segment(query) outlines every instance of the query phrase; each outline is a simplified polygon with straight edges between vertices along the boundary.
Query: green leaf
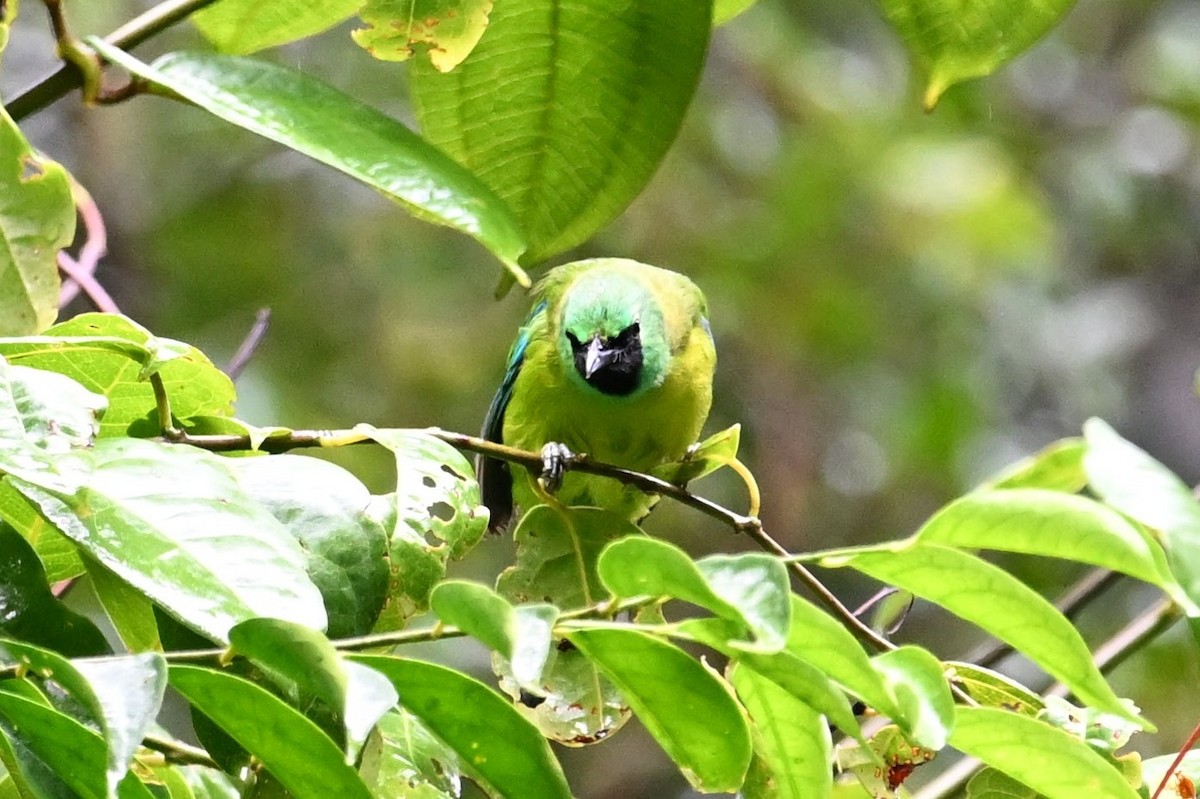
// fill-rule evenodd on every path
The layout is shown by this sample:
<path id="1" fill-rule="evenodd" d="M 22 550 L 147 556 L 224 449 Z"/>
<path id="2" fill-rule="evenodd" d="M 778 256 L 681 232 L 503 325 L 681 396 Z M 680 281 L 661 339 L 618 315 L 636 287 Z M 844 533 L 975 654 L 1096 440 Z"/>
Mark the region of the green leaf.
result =
<path id="1" fill-rule="evenodd" d="M 641 531 L 626 518 L 598 508 L 556 508 L 541 504 L 526 512 L 514 533 L 517 549 L 516 562 L 498 577 L 497 591 L 513 603 L 547 602 L 565 610 L 591 606 L 608 596 L 596 573 L 596 564 L 602 550 L 614 539 L 630 535 L 641 536 Z M 552 648 L 540 679 L 538 695 L 544 700 L 532 708 L 521 702 L 517 707 L 548 736 L 566 745 L 582 745 L 602 739 L 619 729 L 629 718 L 629 710 L 616 688 L 576 648 Z M 517 700 L 521 699 L 517 684 L 502 680 L 502 688 Z"/>
<path id="2" fill-rule="evenodd" d="M 786 647 L 786 651 L 815 666 L 837 683 L 855 694 L 876 710 L 886 715 L 896 714 L 891 697 L 880 675 L 856 638 L 846 628 L 823 611 L 795 595 L 791 595 L 792 619 Z"/>
<path id="3" fill-rule="evenodd" d="M 1181 787 L 1180 777 L 1192 783 L 1191 797 L 1195 797 L 1195 785 L 1200 783 L 1200 750 L 1191 750 L 1185 754 L 1178 768 L 1169 780 L 1161 796 L 1165 799 L 1184 799 L 1185 795 Z M 1143 761 L 1143 784 L 1152 792 L 1160 784 L 1175 760 L 1176 754 L 1168 754 Z"/>
<path id="4" fill-rule="evenodd" d="M 914 536 L 920 544 L 940 544 L 954 547 L 988 549 L 1047 556 L 1083 562 L 1124 573 L 1160 587 L 1170 586 L 1173 582 L 1157 546 L 1118 513 L 1088 498 L 1044 489 L 1019 488 L 1006 490 L 973 492 L 949 504 L 933 516 Z"/>
<path id="5" fill-rule="evenodd" d="M 64 783 L 81 799 L 104 799 L 113 795 L 120 799 L 151 799 L 152 795 L 132 772 L 126 773 L 112 793 L 107 788 L 105 744 L 101 736 L 74 719 L 42 704 L 16 695 L 0 693 L 0 730 L 16 748 L 27 778 L 31 776 L 27 770 L 49 770 Z"/>
<path id="6" fill-rule="evenodd" d="M 954 702 L 939 661 L 926 650 L 913 646 L 902 646 L 894 650 L 878 655 L 872 660 L 876 670 L 881 674 L 899 712 L 895 719 L 914 742 L 927 749 L 938 750 L 944 747 L 954 720 Z"/>
<path id="7" fill-rule="evenodd" d="M 333 795 L 342 799 L 371 799 L 371 795 L 354 769 L 346 764 L 338 747 L 311 721 L 264 689 L 246 680 L 225 673 L 192 666 L 172 665 L 169 672 L 170 684 L 193 706 L 214 722 L 269 769 L 272 775 L 298 799 L 327 799 Z"/>
<path id="8" fill-rule="evenodd" d="M 7 524 L 0 522 L 0 634 L 49 648 L 69 656 L 105 654 L 111 651 L 102 634 L 90 620 L 70 610 L 52 595 L 40 561 L 31 546 Z"/>
<path id="9" fill-rule="evenodd" d="M 1190 616 L 1196 616 L 1195 604 L 1200 604 L 1200 505 L 1187 485 L 1164 466 L 1142 450 L 1118 435 L 1110 426 L 1098 419 L 1091 419 L 1084 426 L 1087 447 L 1084 464 L 1090 486 L 1102 500 L 1124 514 L 1160 533 L 1170 569 L 1194 604 L 1188 611 Z"/>
<path id="10" fill-rule="evenodd" d="M 618 687 L 645 727 L 680 768 L 693 787 L 706 792 L 735 791 L 740 787 L 747 772 L 752 752 L 749 730 L 741 709 L 725 683 L 707 668 L 676 647 L 649 635 L 631 629 L 592 629 L 572 632 L 568 637 Z"/>
<path id="11" fill-rule="evenodd" d="M 412 714 L 402 709 L 394 709 L 383 716 L 365 747 L 360 772 L 375 796 L 399 799 L 457 799 L 461 793 L 461 767 L 458 755 L 446 744 L 435 736 Z"/>
<path id="12" fill-rule="evenodd" d="M 988 482 L 982 487 L 994 489 L 1027 488 L 1039 488 L 1075 494 L 1086 486 L 1087 480 L 1083 465 L 1084 441 L 1079 438 L 1068 438 L 1053 443 L 1039 452 L 1016 463 Z"/>
<path id="13" fill-rule="evenodd" d="M 956 661 L 945 661 L 947 679 L 963 690 L 977 702 L 984 706 L 1003 709 L 1032 717 L 1036 717 L 1045 706 L 1045 701 L 1038 695 L 1014 680 L 1002 674 L 973 664 Z"/>
<path id="14" fill-rule="evenodd" d="M 95 560 L 87 562 L 87 572 L 96 595 L 122 641 L 130 652 L 163 651 L 152 603 L 143 594 Z"/>
<path id="15" fill-rule="evenodd" d="M 368 0 L 358 14 L 369 27 L 352 31 L 353 40 L 374 57 L 386 61 L 403 61 L 412 56 L 417 45 L 425 49 L 433 66 L 441 72 L 447 72 L 460 64 L 477 44 L 486 27 L 493 4 L 492 0 Z"/>
<path id="16" fill-rule="evenodd" d="M 514 271 L 517 281 L 529 281 L 515 264 L 526 246 L 522 230 L 505 203 L 483 182 L 400 123 L 322 83 L 291 69 L 252 59 L 183 52 L 169 53 L 148 66 L 92 36 L 88 41 L 100 54 L 137 75 L 165 88 L 226 121 L 291 148 L 379 190 L 422 219 L 455 228 L 475 238 Z"/>
<path id="17" fill-rule="evenodd" d="M 889 725 L 878 730 L 865 747 L 855 743 L 839 746 L 835 751 L 837 770 L 851 772 L 856 776 L 863 790 L 858 796 L 892 799 L 906 794 L 896 791 L 915 769 L 934 759 L 936 752 L 916 744 L 897 726 Z M 835 791 L 839 797 L 843 794 Z"/>
<path id="18" fill-rule="evenodd" d="M 159 372 L 175 418 L 181 421 L 196 415 L 230 415 L 235 394 L 232 382 L 198 350 L 180 342 L 158 338 L 133 321 L 117 314 L 85 313 L 45 330 L 44 337 L 0 340 L 0 351 L 10 362 L 65 374 L 92 392 L 108 397 L 109 406 L 100 422 L 100 437 L 129 436 L 149 437 L 160 434 L 153 391 L 147 379 L 148 371 Z"/>
<path id="19" fill-rule="evenodd" d="M 606 0 L 587 0 L 566 4 L 551 0 L 506 0 L 493 8 L 488 26 L 474 50 L 454 71 L 444 74 L 423 60 L 414 61 L 410 74 L 414 105 L 425 137 L 482 178 L 513 211 L 530 245 L 521 262 L 535 265 L 584 241 L 623 211 L 649 180 L 678 131 L 701 71 L 710 32 L 711 3 L 692 0 L 659 0 L 655 3 L 614 5 Z"/>
<path id="20" fill-rule="evenodd" d="M 353 763 L 361 746 L 379 718 L 396 704 L 398 698 L 390 682 L 377 673 L 358 664 L 345 661 L 324 635 L 302 625 L 275 619 L 260 618 L 243 621 L 230 630 L 230 643 L 232 648 L 271 675 L 278 675 L 326 703 L 342 720 L 347 735 L 346 762 Z"/>
<path id="21" fill-rule="evenodd" d="M 945 90 L 959 81 L 988 75 L 1026 50 L 1053 28 L 1073 5 L 1073 0 L 982 0 L 964 5 L 956 0 L 879 0 L 887 19 L 896 29 L 927 78 L 923 105 L 930 111 Z"/>
<path id="22" fill-rule="evenodd" d="M 191 15 L 190 19 L 207 39 L 222 53 L 246 54 L 298 40 L 320 33 L 342 22 L 354 14 L 362 0 L 274 0 L 264 3 L 259 0 L 221 0 Z"/>
<path id="23" fill-rule="evenodd" d="M 16 365 L 8 368 L 12 402 L 23 425 L 26 440 L 51 453 L 58 453 L 91 446 L 99 432 L 99 419 L 107 407 L 107 399 L 101 395 L 90 392 L 73 379 L 53 372 Z"/>
<path id="24" fill-rule="evenodd" d="M 68 691 L 89 713 L 93 722 L 99 725 L 107 750 L 105 773 L 109 793 L 113 792 L 126 775 L 130 763 L 160 708 L 166 683 L 166 664 L 157 653 L 95 660 L 70 661 L 56 653 L 17 641 L 0 640 L 0 662 L 23 665 L 42 679 L 52 679 Z"/>
<path id="25" fill-rule="evenodd" d="M 460 628 L 495 651 L 507 661 L 505 672 L 522 688 L 533 685 L 540 678 L 550 652 L 553 626 L 558 617 L 558 608 L 548 604 L 527 605 L 516 608 L 485 585 L 462 581 L 447 581 L 438 585 L 431 597 L 431 607 L 443 622 Z"/>
<path id="26" fill-rule="evenodd" d="M 75 209 L 68 175 L 60 165 L 34 151 L 6 111 L 0 106 L 0 335 L 25 335 L 38 332 L 54 322 L 58 311 L 59 277 L 56 254 L 71 243 L 75 226 Z M 0 46 L 7 40 L 8 26 L 0 21 Z"/>
<path id="27" fill-rule="evenodd" d="M 17 480 L 14 484 L 52 523 L 105 566 L 191 628 L 218 641 L 226 641 L 229 628 L 240 621 L 264 615 L 320 628 L 326 623 L 320 595 L 305 573 L 299 545 L 271 515 L 249 499 L 230 472 L 229 461 L 193 448 L 132 439 L 99 441 L 94 449 L 62 456 L 83 460 L 91 470 L 85 486 L 72 496 L 61 496 Z"/>
<path id="28" fill-rule="evenodd" d="M 678 485 L 684 485 L 701 478 L 727 465 L 735 459 L 740 445 L 741 424 L 736 424 L 711 436 L 689 448 L 680 462 L 663 464 L 651 470 L 651 474 Z"/>
<path id="29" fill-rule="evenodd" d="M 0 478 L 0 518 L 6 521 L 32 545 L 45 569 L 45 580 L 50 584 L 69 579 L 84 573 L 85 568 L 79 556 L 77 546 L 50 524 L 38 511 L 35 505 L 16 490 L 8 479 Z"/>
<path id="30" fill-rule="evenodd" d="M 571 794 L 561 769 L 548 744 L 535 727 L 524 719 L 507 701 L 478 681 L 443 666 L 392 657 L 357 655 L 352 659 L 381 673 L 390 679 L 400 695 L 402 705 L 457 754 L 465 772 L 495 795 L 525 799 L 569 799 Z"/>
<path id="31" fill-rule="evenodd" d="M 10 0 L 0 11 L 0 53 L 2 53 L 8 41 L 12 24 L 15 22 L 19 7 L 19 0 Z"/>
<path id="32" fill-rule="evenodd" d="M 960 705 L 956 707 L 955 723 L 949 745 L 1009 775 L 1048 799 L 1073 799 L 1083 795 L 1134 799 L 1137 795 L 1118 771 L 1088 745 L 1061 730 L 1037 720 L 993 708 L 975 708 Z"/>
<path id="33" fill-rule="evenodd" d="M 725 24 L 733 19 L 755 4 L 756 0 L 716 0 L 713 4 L 713 26 L 719 26 Z"/>
<path id="34" fill-rule="evenodd" d="M 1063 615 L 1041 596 L 999 568 L 968 554 L 934 544 L 910 545 L 892 551 L 872 551 L 828 559 L 824 563 L 829 566 L 849 566 L 880 581 L 900 587 L 941 606 L 952 613 L 979 626 L 1026 656 L 1052 676 L 1061 681 L 1087 703 L 1134 720 L 1098 671 L 1080 634 Z"/>
<path id="35" fill-rule="evenodd" d="M 829 730 L 823 717 L 769 680 L 750 670 L 738 666 L 730 669 L 729 678 L 752 721 L 754 750 L 768 774 L 772 790 L 758 793 L 743 791 L 747 799 L 820 799 L 832 794 L 832 770 L 830 765 L 832 746 Z"/>
<path id="36" fill-rule="evenodd" d="M 682 549 L 663 541 L 640 535 L 616 541 L 604 549 L 597 564 L 598 573 L 604 585 L 618 597 L 663 596 L 679 599 L 707 609 L 719 616 L 744 623 L 754 633 L 755 643 L 741 642 L 735 645 L 748 651 L 777 652 L 784 647 L 791 618 L 790 594 L 786 568 L 779 559 L 762 553 L 750 553 L 734 556 L 711 556 L 695 563 Z"/>
<path id="37" fill-rule="evenodd" d="M 1038 799 L 1037 792 L 995 768 L 985 768 L 972 777 L 966 786 L 966 792 L 968 799 Z"/>
<path id="38" fill-rule="evenodd" d="M 325 460 L 295 455 L 232 459 L 229 466 L 252 498 L 265 507 L 301 543 L 308 576 L 321 592 L 328 619 L 328 637 L 337 639 L 370 633 L 387 597 L 389 576 L 386 535 L 381 525 L 366 512 L 372 499 L 367 488 L 350 472 Z"/>

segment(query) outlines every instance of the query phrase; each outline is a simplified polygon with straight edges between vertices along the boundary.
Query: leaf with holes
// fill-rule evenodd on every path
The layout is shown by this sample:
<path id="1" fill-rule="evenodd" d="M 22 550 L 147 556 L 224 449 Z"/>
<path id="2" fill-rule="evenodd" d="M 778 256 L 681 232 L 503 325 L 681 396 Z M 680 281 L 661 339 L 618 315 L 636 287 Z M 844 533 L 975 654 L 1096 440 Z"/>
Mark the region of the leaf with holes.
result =
<path id="1" fill-rule="evenodd" d="M 415 110 L 427 140 L 470 169 L 512 209 L 530 245 L 521 262 L 535 265 L 584 241 L 625 209 L 651 177 L 676 135 L 699 78 L 711 29 L 711 3 L 683 0 L 614 4 L 605 0 L 582 0 L 568 4 L 550 0 L 507 0 L 494 6 L 486 30 L 469 56 L 454 70 L 444 74 L 426 60 L 414 60 L 410 73 Z"/>
<path id="2" fill-rule="evenodd" d="M 1036 717 L 1045 706 L 1045 700 L 1013 679 L 994 671 L 973 664 L 956 661 L 944 662 L 947 678 L 981 705 L 1003 709 L 1032 717 Z"/>
<path id="3" fill-rule="evenodd" d="M 264 3 L 259 0 L 220 0 L 191 15 L 190 19 L 207 39 L 222 53 L 247 54 L 312 36 L 331 28 L 352 16 L 363 0 L 272 0 Z"/>
<path id="4" fill-rule="evenodd" d="M 386 535 L 381 524 L 366 513 L 372 499 L 367 489 L 354 475 L 339 466 L 315 458 L 296 455 L 275 455 L 267 457 L 239 458 L 228 462 L 240 484 L 294 536 L 303 549 L 308 576 L 321 592 L 328 617 L 328 637 L 341 638 L 369 633 L 382 609 L 387 596 L 389 576 Z"/>
<path id="5" fill-rule="evenodd" d="M 68 175 L 60 165 L 34 151 L 6 111 L 0 106 L 0 335 L 20 336 L 38 332 L 53 323 L 58 312 L 59 275 L 56 254 L 71 243 L 75 227 L 75 209 Z M 7 39 L 8 26 L 0 19 L 0 44 Z"/>
<path id="6" fill-rule="evenodd" d="M 484 33 L 494 0 L 368 0 L 359 11 L 359 16 L 368 27 L 355 30 L 351 34 L 356 43 L 377 59 L 388 61 L 402 61 L 411 57 L 418 48 L 425 50 L 433 66 L 441 72 L 452 70 L 468 56 Z"/>

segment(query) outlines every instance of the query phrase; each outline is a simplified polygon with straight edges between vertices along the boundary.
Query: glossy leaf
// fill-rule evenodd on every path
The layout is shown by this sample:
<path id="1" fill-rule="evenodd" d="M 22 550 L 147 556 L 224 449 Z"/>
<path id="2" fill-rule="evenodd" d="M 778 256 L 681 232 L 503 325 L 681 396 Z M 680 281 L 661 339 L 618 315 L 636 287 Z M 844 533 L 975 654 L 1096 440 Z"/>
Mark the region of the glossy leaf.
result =
<path id="1" fill-rule="evenodd" d="M 826 561 L 827 566 L 848 565 L 874 578 L 912 592 L 979 626 L 1025 655 L 1049 674 L 1062 682 L 1088 704 L 1128 717 L 1129 713 L 1099 673 L 1080 634 L 1063 615 L 1041 596 L 999 568 L 965 553 L 937 545 L 907 545 L 894 551 L 871 551 Z"/>
<path id="2" fill-rule="evenodd" d="M 13 403 L 25 430 L 26 440 L 51 453 L 62 453 L 71 449 L 91 446 L 99 432 L 99 419 L 107 407 L 107 398 L 89 391 L 73 379 L 57 373 L 13 364 L 8 371 Z"/>
<path id="3" fill-rule="evenodd" d="M 1061 730 L 1026 716 L 991 708 L 976 708 L 956 706 L 955 726 L 950 739 L 950 745 L 1004 772 L 1048 799 L 1071 799 L 1082 795 L 1111 797 L 1115 799 L 1134 799 L 1137 795 L 1117 770 L 1086 744 Z"/>
<path id="4" fill-rule="evenodd" d="M 604 547 L 616 538 L 641 534 L 640 530 L 625 518 L 598 508 L 557 509 L 544 505 L 533 507 L 523 516 L 514 533 L 517 549 L 516 562 L 498 577 L 497 592 L 515 604 L 547 602 L 566 610 L 591 606 L 608 596 L 596 573 L 596 563 Z M 566 745 L 584 745 L 609 736 L 629 719 L 629 710 L 612 683 L 596 670 L 596 666 L 573 647 L 552 648 L 539 685 L 541 701 L 536 707 L 518 706 L 546 735 Z M 517 687 L 504 683 L 505 690 L 519 699 Z"/>
<path id="5" fill-rule="evenodd" d="M 101 736 L 74 719 L 40 703 L 12 694 L 0 693 L 0 729 L 20 751 L 18 756 L 25 768 L 37 771 L 43 768 L 53 773 L 81 799 L 103 799 L 114 794 L 119 799 L 151 799 L 152 795 L 132 772 L 126 773 L 117 786 L 113 794 L 109 793 L 106 782 L 105 745 Z"/>
<path id="6" fill-rule="evenodd" d="M 938 750 L 944 747 L 954 720 L 954 702 L 939 661 L 926 650 L 913 646 L 902 646 L 896 649 L 879 654 L 872 661 L 875 668 L 882 675 L 898 712 L 896 720 L 914 742 L 927 749 Z"/>
<path id="7" fill-rule="evenodd" d="M 398 698 L 390 682 L 379 674 L 358 664 L 345 661 L 323 634 L 302 625 L 275 619 L 258 618 L 241 622 L 229 631 L 232 650 L 243 655 L 270 675 L 278 675 L 321 700 L 342 718 L 347 738 L 346 763 L 353 763 L 361 746 L 379 718 L 396 704 Z"/>
<path id="8" fill-rule="evenodd" d="M 461 795 L 461 768 L 457 754 L 428 730 L 419 720 L 406 710 L 396 708 L 382 716 L 364 751 L 360 772 L 374 795 L 399 799 L 455 799 Z"/>
<path id="9" fill-rule="evenodd" d="M 82 476 L 81 470 L 55 456 L 71 449 L 70 438 L 50 437 L 47 431 L 54 424 L 54 416 L 48 413 L 44 404 L 35 400 L 39 390 L 33 389 L 23 380 L 24 376 L 43 373 L 21 367 L 12 366 L 0 357 L 0 475 L 7 474 L 43 486 L 68 492 L 77 490 Z M 70 418 L 75 412 L 86 413 L 86 408 L 70 401 L 70 392 L 57 403 L 69 409 L 64 422 L 71 424 Z M 78 385 L 57 375 L 50 376 L 63 379 L 77 389 Z M 43 386 L 40 392 L 44 394 L 47 387 Z"/>
<path id="10" fill-rule="evenodd" d="M 58 313 L 59 278 L 56 254 L 71 243 L 75 227 L 75 210 L 69 178 L 62 166 L 34 151 L 6 111 L 0 106 L 0 335 L 26 335 L 38 332 L 52 324 Z M 0 45 L 7 40 L 8 27 L 0 21 Z"/>
<path id="11" fill-rule="evenodd" d="M 1022 488 L 1039 488 L 1074 494 L 1086 487 L 1087 479 L 1083 465 L 1083 456 L 1086 448 L 1083 440 L 1079 438 L 1068 438 L 1053 443 L 1039 452 L 1016 463 L 985 484 L 985 488 L 999 489 Z"/>
<path id="12" fill-rule="evenodd" d="M 341 638 L 370 633 L 387 597 L 389 576 L 386 535 L 380 523 L 366 514 L 371 498 L 368 490 L 353 474 L 330 462 L 294 454 L 236 459 L 228 463 L 240 483 L 255 501 L 267 509 L 301 544 L 308 576 L 320 591 L 328 618 L 328 637 Z"/>
<path id="13" fill-rule="evenodd" d="M 52 594 L 40 561 L 31 546 L 8 525 L 0 522 L 0 635 L 24 641 L 59 652 L 69 657 L 105 654 L 111 650 L 102 634 L 90 620 L 67 608 Z"/>
<path id="14" fill-rule="evenodd" d="M 955 0 L 878 0 L 886 16 L 899 33 L 926 77 L 924 107 L 931 110 L 946 89 L 960 81 L 988 75 L 1026 50 L 1053 28 L 1073 5 L 1073 0 L 982 0 L 965 5 Z"/>
<path id="15" fill-rule="evenodd" d="M 1119 511 L 1160 533 L 1171 570 L 1194 604 L 1188 615 L 1198 615 L 1193 606 L 1200 603 L 1200 504 L 1188 486 L 1168 469 L 1139 448 L 1122 438 L 1109 426 L 1099 419 L 1091 419 L 1084 426 L 1087 447 L 1084 464 L 1090 486 L 1102 500 Z"/>
<path id="16" fill-rule="evenodd" d="M 738 643 L 739 648 L 764 652 L 777 652 L 785 645 L 791 612 L 789 585 L 785 566 L 776 558 L 760 553 L 750 553 L 734 556 L 711 556 L 695 562 L 682 550 L 666 542 L 644 536 L 630 536 L 606 547 L 597 564 L 598 573 L 605 586 L 619 597 L 662 596 L 680 599 L 707 609 L 722 617 L 745 623 L 754 634 L 755 643 Z"/>
<path id="17" fill-rule="evenodd" d="M 694 788 L 706 792 L 735 791 L 743 783 L 752 753 L 748 726 L 740 708 L 724 682 L 703 665 L 676 647 L 642 632 L 624 629 L 592 629 L 573 632 L 568 637 L 621 691 L 645 727 L 676 764 Z"/>
<path id="18" fill-rule="evenodd" d="M 207 39 L 222 53 L 247 54 L 301 39 L 320 33 L 344 21 L 354 14 L 362 0 L 275 0 L 265 3 L 258 0 L 220 0 L 191 15 L 190 19 Z"/>
<path id="19" fill-rule="evenodd" d="M 57 527 L 101 563 L 193 629 L 218 641 L 225 641 L 230 627 L 242 620 L 262 616 L 292 620 L 313 627 L 324 627 L 325 615 L 320 595 L 306 576 L 299 545 L 271 515 L 249 499 L 229 471 L 227 460 L 192 448 L 131 439 L 100 440 L 94 449 L 63 456 L 84 459 L 92 470 L 86 485 L 72 496 L 60 496 L 21 482 L 14 484 Z"/>
<path id="20" fill-rule="evenodd" d="M 485 30 L 493 0 L 367 0 L 358 14 L 368 26 L 352 32 L 353 39 L 375 58 L 387 61 L 402 61 L 412 56 L 417 49 L 424 50 L 433 66 L 440 71 L 447 72 L 462 62 L 476 45 Z"/>
<path id="21" fill-rule="evenodd" d="M 196 415 L 227 415 L 231 413 L 235 392 L 231 381 L 198 350 L 188 345 L 154 336 L 144 328 L 123 316 L 88 312 L 54 326 L 35 339 L 11 339 L 0 341 L 0 351 L 13 363 L 57 372 L 73 379 L 89 390 L 107 397 L 109 405 L 100 422 L 100 437 L 159 435 L 154 392 L 146 378 L 148 371 L 157 371 L 161 377 L 176 420 L 183 420 Z"/>
<path id="22" fill-rule="evenodd" d="M 771 790 L 758 793 L 742 790 L 747 799 L 820 799 L 832 794 L 832 771 L 830 764 L 832 745 L 829 729 L 822 716 L 770 681 L 750 670 L 738 666 L 730 669 L 729 678 L 753 723 L 755 752 L 768 773 Z"/>
<path id="23" fill-rule="evenodd" d="M 354 660 L 378 671 L 390 679 L 400 695 L 403 707 L 414 715 L 435 735 L 457 753 L 464 771 L 495 795 L 528 799 L 569 799 L 571 793 L 558 763 L 545 740 L 534 726 L 527 721 L 502 697 L 476 680 L 442 666 L 399 658 L 376 656 L 351 656 Z"/>
<path id="24" fill-rule="evenodd" d="M 916 534 L 915 541 L 964 548 L 1001 550 L 1069 559 L 1121 572 L 1161 587 L 1170 585 L 1174 580 L 1165 572 L 1162 552 L 1121 515 L 1099 503 L 1084 497 L 1043 489 L 1009 489 L 997 491 L 975 491 L 949 504 L 933 516 Z"/>
<path id="25" fill-rule="evenodd" d="M 143 594 L 95 560 L 87 562 L 87 572 L 96 595 L 111 623 L 128 650 L 132 652 L 163 651 L 152 603 Z"/>
<path id="26" fill-rule="evenodd" d="M 1038 799 L 1038 793 L 1003 772 L 993 768 L 985 768 L 978 772 L 966 785 L 966 796 L 970 799 Z"/>
<path id="27" fill-rule="evenodd" d="M 1011 678 L 997 672 L 969 663 L 948 660 L 945 664 L 947 678 L 964 691 L 974 700 L 984 706 L 1003 709 L 1032 717 L 1036 717 L 1045 706 L 1045 702 L 1041 697 Z"/>
<path id="28" fill-rule="evenodd" d="M 45 569 L 45 580 L 51 584 L 83 574 L 86 569 L 79 556 L 77 546 L 54 527 L 40 514 L 35 505 L 14 488 L 9 480 L 0 478 L 0 517 L 20 533 L 34 548 Z"/>
<path id="29" fill-rule="evenodd" d="M 446 75 L 421 59 L 414 61 L 410 75 L 415 108 L 426 138 L 482 178 L 513 210 L 530 246 L 521 262 L 535 265 L 584 241 L 625 209 L 649 180 L 676 135 L 698 80 L 710 32 L 710 3 L 687 0 L 659 0 L 655 3 L 614 5 L 606 0 L 588 0 L 567 4 L 549 0 L 507 0 L 494 6 L 487 29 L 469 57 Z"/>
<path id="30" fill-rule="evenodd" d="M 171 686 L 180 692 L 190 704 L 208 717 L 248 751 L 261 760 L 275 778 L 298 799 L 328 799 L 331 795 L 343 799 L 371 799 L 371 794 L 354 769 L 346 764 L 338 747 L 310 720 L 261 687 L 230 674 L 197 667 L 172 665 L 169 674 Z"/>
<path id="31" fill-rule="evenodd" d="M 318 81 L 286 67 L 252 59 L 183 52 L 167 54 L 148 66 L 94 37 L 87 41 L 103 55 L 136 75 L 165 88 L 226 121 L 291 148 L 367 184 L 400 203 L 422 219 L 453 227 L 475 238 L 512 269 L 525 247 L 524 237 L 508 206 L 488 186 L 400 123 Z"/>

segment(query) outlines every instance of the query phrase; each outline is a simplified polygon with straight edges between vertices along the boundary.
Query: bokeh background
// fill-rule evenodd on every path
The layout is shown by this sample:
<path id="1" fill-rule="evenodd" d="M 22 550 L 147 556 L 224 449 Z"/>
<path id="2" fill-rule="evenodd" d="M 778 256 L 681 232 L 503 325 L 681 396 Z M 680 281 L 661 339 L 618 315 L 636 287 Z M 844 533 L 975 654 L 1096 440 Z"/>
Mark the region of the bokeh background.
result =
<path id="1" fill-rule="evenodd" d="M 1193 0 L 1081 0 L 1059 29 L 999 75 L 952 89 L 932 115 L 920 111 L 920 86 L 900 43 L 870 0 L 764 0 L 715 34 L 701 86 L 677 143 L 645 192 L 617 222 L 563 260 L 604 254 L 631 257 L 688 273 L 707 291 L 720 359 L 711 431 L 741 422 L 744 458 L 763 486 L 765 524 L 794 551 L 902 537 L 944 503 L 1004 466 L 1101 416 L 1194 484 L 1200 477 L 1200 412 L 1194 388 L 1200 346 L 1200 8 Z M 434 425 L 473 433 L 478 428 L 526 305 L 521 296 L 492 300 L 499 265 L 467 237 L 415 221 L 377 194 L 328 169 L 190 108 L 152 97 L 88 111 L 73 96 L 23 123 L 28 136 L 90 189 L 108 221 L 111 251 L 98 274 L 124 311 L 159 334 L 190 341 L 221 363 L 230 359 L 261 306 L 272 309 L 271 330 L 239 383 L 239 415 L 253 423 L 313 427 Z M 1175 751 L 1200 714 L 1196 649 L 1178 629 L 1113 673 L 1119 693 L 1135 697 L 1162 732 L 1134 741 L 1147 755 Z M 631 729 L 598 746 L 564 755 L 576 792 L 587 799 L 690 796 L 686 784 L 643 732 Z M 411 122 L 403 66 L 373 62 L 341 29 L 267 54 Z M 9 98 L 53 67 L 53 46 L 38 4 L 25 3 L 0 73 L 0 94 Z M 695 553 L 744 549 L 747 543 L 691 512 L 664 507 L 650 526 Z M 921 643 L 948 657 L 965 654 L 980 639 L 972 630 L 918 604 L 897 637 Z M 1124 585 L 1105 595 L 1079 622 L 1090 641 L 1103 640 L 1150 600 L 1142 590 Z M 149 2 L 67 3 L 78 33 L 107 32 Z M 1066 565 L 1008 557 L 999 560 L 1051 596 L 1081 573 Z M 336 457 L 381 492 L 392 478 L 388 458 L 361 447 Z M 505 541 L 490 540 L 458 572 L 488 580 L 511 554 Z M 695 487 L 734 508 L 745 502 L 737 481 L 717 476 Z M 185 25 L 139 50 L 142 56 L 203 42 Z M 483 650 L 442 643 L 427 654 L 486 669 Z M 853 606 L 875 587 L 836 571 L 827 580 Z M 1009 666 L 1036 685 L 1039 680 L 1018 661 Z"/>

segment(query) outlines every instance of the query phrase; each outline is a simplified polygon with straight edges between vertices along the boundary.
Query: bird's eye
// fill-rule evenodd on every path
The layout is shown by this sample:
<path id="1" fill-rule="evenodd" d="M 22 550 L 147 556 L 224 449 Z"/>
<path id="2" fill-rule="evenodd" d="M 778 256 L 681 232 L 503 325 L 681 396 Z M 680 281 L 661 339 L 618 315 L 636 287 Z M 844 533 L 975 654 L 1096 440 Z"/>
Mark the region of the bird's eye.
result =
<path id="1" fill-rule="evenodd" d="M 622 346 L 628 345 L 638 338 L 640 334 L 640 323 L 635 322 L 621 331 L 617 338 L 616 343 Z"/>

